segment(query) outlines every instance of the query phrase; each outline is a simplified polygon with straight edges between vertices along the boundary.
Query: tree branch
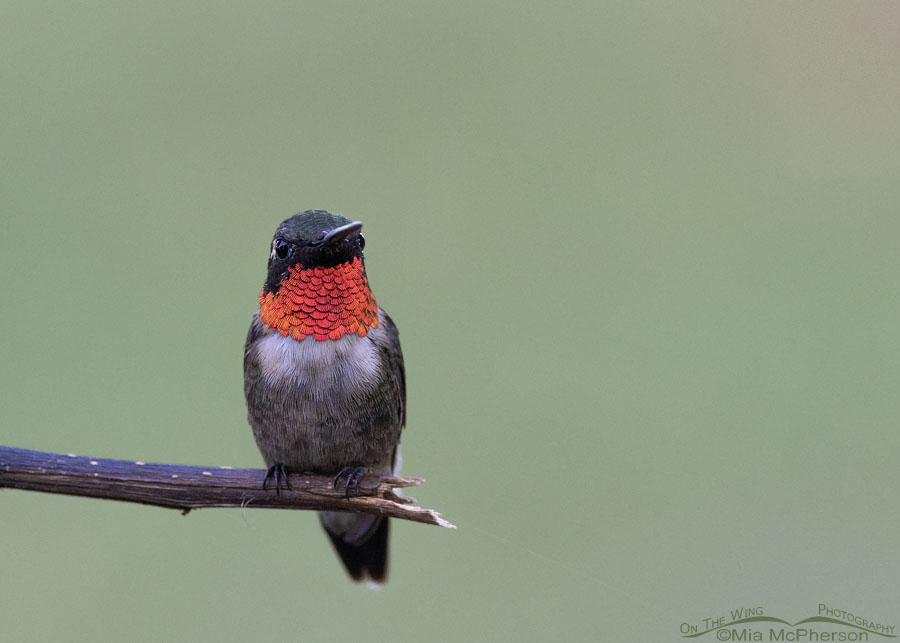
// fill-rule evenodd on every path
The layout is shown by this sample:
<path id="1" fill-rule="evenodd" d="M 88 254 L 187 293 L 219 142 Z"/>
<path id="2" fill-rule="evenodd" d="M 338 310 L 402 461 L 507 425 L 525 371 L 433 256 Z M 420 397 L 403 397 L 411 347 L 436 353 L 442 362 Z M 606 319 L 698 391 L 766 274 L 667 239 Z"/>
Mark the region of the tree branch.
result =
<path id="1" fill-rule="evenodd" d="M 97 458 L 37 451 L 0 446 L 0 487 L 118 500 L 178 509 L 186 513 L 193 509 L 216 507 L 241 507 L 322 510 L 368 513 L 446 527 L 455 528 L 435 511 L 412 506 L 413 499 L 398 496 L 392 489 L 420 485 L 424 479 L 405 477 L 376 478 L 368 474 L 361 482 L 358 494 L 346 499 L 342 488 L 334 489 L 330 476 L 290 473 L 288 480 L 290 487 L 277 494 L 271 486 L 266 491 L 261 487 L 265 474 L 264 470 L 163 464 Z"/>

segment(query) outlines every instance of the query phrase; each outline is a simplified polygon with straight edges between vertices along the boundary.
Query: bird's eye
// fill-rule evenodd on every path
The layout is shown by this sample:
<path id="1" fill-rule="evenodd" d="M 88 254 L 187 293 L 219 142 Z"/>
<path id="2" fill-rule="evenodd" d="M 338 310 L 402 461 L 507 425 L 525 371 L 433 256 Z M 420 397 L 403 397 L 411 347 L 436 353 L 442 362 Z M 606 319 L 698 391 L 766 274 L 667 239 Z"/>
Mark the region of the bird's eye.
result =
<path id="1" fill-rule="evenodd" d="M 360 250 L 363 250 L 365 246 L 365 239 L 361 233 L 359 236 L 359 246 Z"/>
<path id="2" fill-rule="evenodd" d="M 284 259 L 288 256 L 289 248 L 289 244 L 282 239 L 276 239 L 274 242 L 273 247 L 275 255 L 280 259 Z"/>

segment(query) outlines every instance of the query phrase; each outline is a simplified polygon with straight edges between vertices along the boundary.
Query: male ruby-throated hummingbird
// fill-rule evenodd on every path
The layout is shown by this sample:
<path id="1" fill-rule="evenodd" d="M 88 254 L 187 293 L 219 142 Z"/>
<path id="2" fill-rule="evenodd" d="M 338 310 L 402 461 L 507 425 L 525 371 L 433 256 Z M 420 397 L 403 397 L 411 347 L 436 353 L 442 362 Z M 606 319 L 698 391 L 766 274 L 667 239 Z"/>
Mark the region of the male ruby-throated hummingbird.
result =
<path id="1" fill-rule="evenodd" d="M 258 447 L 269 469 L 263 484 L 273 478 L 276 492 L 287 483 L 287 470 L 337 475 L 335 483 L 344 478 L 348 495 L 366 471 L 380 476 L 399 473 L 399 437 L 405 421 L 405 374 L 397 328 L 389 316 L 376 304 L 364 268 L 362 223 L 325 211 L 308 209 L 281 222 L 271 244 L 267 277 L 259 296 L 260 309 L 254 315 L 245 346 L 244 385 L 249 421 Z M 388 519 L 370 514 L 319 512 L 320 519 L 350 575 L 356 580 L 385 581 L 387 571 Z"/>

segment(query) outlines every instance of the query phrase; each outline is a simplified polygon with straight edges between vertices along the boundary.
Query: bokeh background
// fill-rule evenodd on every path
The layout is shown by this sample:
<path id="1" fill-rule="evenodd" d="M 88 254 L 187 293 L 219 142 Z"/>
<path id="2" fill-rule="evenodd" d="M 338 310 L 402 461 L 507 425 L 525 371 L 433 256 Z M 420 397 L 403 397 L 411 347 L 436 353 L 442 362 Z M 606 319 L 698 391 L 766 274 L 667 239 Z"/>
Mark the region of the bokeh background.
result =
<path id="1" fill-rule="evenodd" d="M 409 420 L 403 443 L 405 472 L 429 480 L 412 494 L 459 526 L 455 531 L 407 523 L 393 526 L 391 581 L 380 593 L 349 583 L 312 513 L 215 509 L 193 513 L 12 491 L 0 492 L 0 617 L 3 640 L 660 641 L 680 639 L 680 625 L 753 605 L 790 622 L 814 615 L 820 602 L 899 626 L 900 368 L 900 10 L 895 2 L 677 3 L 359 2 L 3 3 L 0 7 L 0 444 L 146 461 L 253 467 L 262 465 L 244 417 L 241 349 L 263 277 L 271 234 L 282 219 L 305 208 L 327 208 L 365 222 L 368 270 L 376 295 L 400 327 L 409 382 Z"/>

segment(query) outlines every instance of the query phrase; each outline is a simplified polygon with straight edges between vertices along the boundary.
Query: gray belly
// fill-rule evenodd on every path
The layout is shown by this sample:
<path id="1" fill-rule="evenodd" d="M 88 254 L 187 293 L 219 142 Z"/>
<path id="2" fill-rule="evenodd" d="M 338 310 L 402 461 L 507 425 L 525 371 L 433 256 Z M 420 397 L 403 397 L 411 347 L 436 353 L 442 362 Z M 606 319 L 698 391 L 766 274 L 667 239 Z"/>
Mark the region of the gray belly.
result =
<path id="1" fill-rule="evenodd" d="M 394 419 L 391 409 L 397 406 L 389 386 L 385 386 L 379 348 L 370 336 L 378 330 L 373 328 L 368 337 L 348 335 L 339 340 L 317 341 L 311 336 L 299 341 L 266 329 L 247 350 L 245 365 L 245 388 L 249 419 L 258 446 L 268 466 L 279 462 L 294 470 L 329 473 L 335 472 L 345 466 L 367 466 L 380 473 L 390 473 L 392 466 L 392 456 L 400 434 L 399 418 Z"/>

